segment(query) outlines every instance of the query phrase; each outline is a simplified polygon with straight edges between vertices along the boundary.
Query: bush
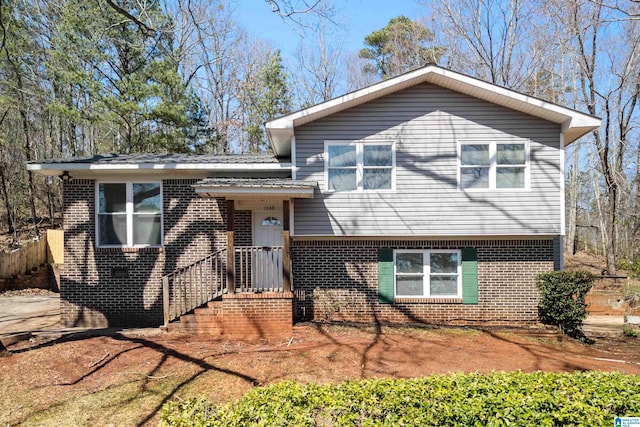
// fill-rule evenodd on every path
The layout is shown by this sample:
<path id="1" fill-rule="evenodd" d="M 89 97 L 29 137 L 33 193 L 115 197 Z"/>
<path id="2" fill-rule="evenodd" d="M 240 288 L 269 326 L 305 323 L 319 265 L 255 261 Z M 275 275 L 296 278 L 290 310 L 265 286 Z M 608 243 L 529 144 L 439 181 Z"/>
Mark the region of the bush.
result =
<path id="1" fill-rule="evenodd" d="M 214 406 L 201 399 L 169 403 L 164 406 L 161 415 L 161 425 L 168 426 L 354 426 L 372 425 L 445 426 L 504 426 L 508 425 L 529 426 L 611 426 L 615 416 L 637 416 L 640 412 L 640 376 L 598 372 L 548 373 L 497 372 L 488 375 L 468 374 L 439 375 L 413 379 L 378 379 L 359 381 L 350 381 L 335 385 L 300 384 L 288 381 L 252 390 L 236 403 Z"/>
<path id="2" fill-rule="evenodd" d="M 584 340 L 586 338 L 582 330 L 583 322 L 587 315 L 585 299 L 586 295 L 591 288 L 596 275 L 585 271 L 556 271 L 541 274 L 537 276 L 536 283 L 538 288 L 541 292 L 541 300 L 539 304 L 539 315 L 542 322 L 546 324 L 556 325 L 568 336 Z"/>
<path id="3" fill-rule="evenodd" d="M 628 271 L 630 276 L 634 278 L 640 278 L 640 257 L 638 257 L 632 262 L 625 259 L 621 259 L 619 263 L 619 266 L 623 269 Z"/>

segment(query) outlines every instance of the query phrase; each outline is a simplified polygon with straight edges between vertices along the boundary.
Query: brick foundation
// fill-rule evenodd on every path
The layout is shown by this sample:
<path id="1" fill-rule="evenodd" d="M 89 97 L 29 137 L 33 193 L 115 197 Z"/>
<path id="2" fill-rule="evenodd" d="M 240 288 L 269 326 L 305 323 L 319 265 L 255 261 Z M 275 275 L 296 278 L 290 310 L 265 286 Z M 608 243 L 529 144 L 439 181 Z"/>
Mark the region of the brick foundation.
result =
<path id="1" fill-rule="evenodd" d="M 294 240 L 292 247 L 294 285 L 296 297 L 295 317 L 298 321 L 305 320 L 472 325 L 524 325 L 536 323 L 538 318 L 537 309 L 539 295 L 535 285 L 536 274 L 554 269 L 553 240 L 519 240 L 385 241 Z M 429 301 L 425 300 L 397 300 L 392 304 L 378 304 L 378 285 L 377 254 L 380 247 L 399 249 L 458 249 L 466 247 L 476 247 L 478 256 L 479 300 L 477 305 L 464 304 L 458 300 Z"/>
<path id="2" fill-rule="evenodd" d="M 292 331 L 293 317 L 293 293 L 276 293 L 266 292 L 256 294 L 244 293 L 223 295 L 222 301 L 223 331 L 225 336 L 244 338 L 259 338 L 290 335 Z"/>

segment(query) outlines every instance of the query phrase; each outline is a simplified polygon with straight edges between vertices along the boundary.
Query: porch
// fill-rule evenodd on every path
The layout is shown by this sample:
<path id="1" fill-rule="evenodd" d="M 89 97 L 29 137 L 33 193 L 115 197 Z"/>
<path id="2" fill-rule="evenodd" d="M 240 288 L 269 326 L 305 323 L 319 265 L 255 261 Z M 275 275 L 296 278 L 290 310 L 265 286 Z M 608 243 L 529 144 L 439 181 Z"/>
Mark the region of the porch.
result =
<path id="1" fill-rule="evenodd" d="M 293 323 L 293 301 L 290 250 L 290 217 L 292 199 L 301 197 L 312 198 L 315 185 L 285 179 L 207 179 L 193 185 L 197 194 L 203 197 L 224 197 L 226 201 L 226 247 L 219 250 L 191 264 L 162 277 L 164 326 L 170 330 L 181 330 L 192 333 L 228 334 L 241 336 L 270 335 L 289 332 Z"/>

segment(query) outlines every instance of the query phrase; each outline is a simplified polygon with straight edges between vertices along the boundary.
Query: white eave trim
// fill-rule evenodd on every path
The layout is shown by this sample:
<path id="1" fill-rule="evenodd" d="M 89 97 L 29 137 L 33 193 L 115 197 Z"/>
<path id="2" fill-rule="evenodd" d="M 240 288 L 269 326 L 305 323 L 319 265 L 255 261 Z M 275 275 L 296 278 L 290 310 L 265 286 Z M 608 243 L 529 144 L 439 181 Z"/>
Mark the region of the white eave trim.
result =
<path id="1" fill-rule="evenodd" d="M 204 197 L 225 197 L 229 199 L 239 199 L 254 198 L 257 196 L 262 196 L 272 198 L 280 198 L 284 199 L 295 198 L 303 198 L 310 199 L 314 197 L 314 188 L 297 188 L 255 187 L 227 186 L 222 187 L 210 186 L 202 186 L 194 189 L 196 193 Z"/>
<path id="2" fill-rule="evenodd" d="M 508 89 L 437 66 L 430 65 L 384 81 L 266 123 L 268 136 L 276 147 L 284 147 L 276 154 L 283 155 L 296 127 L 392 93 L 422 83 L 430 83 L 498 105 L 556 123 L 561 125 L 566 144 L 599 127 L 601 122 L 599 118 Z"/>
<path id="3" fill-rule="evenodd" d="M 250 163 L 246 164 L 232 163 L 170 163 L 166 164 L 160 163 L 115 164 L 114 164 L 76 163 L 29 163 L 26 170 L 35 171 L 43 175 L 57 176 L 64 171 L 111 172 L 146 171 L 228 171 L 250 171 L 254 172 L 267 171 L 282 171 L 291 169 L 291 163 Z"/>

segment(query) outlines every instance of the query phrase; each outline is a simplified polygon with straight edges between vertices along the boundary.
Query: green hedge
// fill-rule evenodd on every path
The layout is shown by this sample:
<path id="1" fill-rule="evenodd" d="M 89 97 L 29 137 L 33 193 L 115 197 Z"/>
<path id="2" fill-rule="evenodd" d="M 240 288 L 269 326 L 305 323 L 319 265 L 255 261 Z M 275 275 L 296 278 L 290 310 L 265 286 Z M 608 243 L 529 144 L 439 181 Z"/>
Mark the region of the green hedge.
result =
<path id="1" fill-rule="evenodd" d="M 336 385 L 300 384 L 288 381 L 265 387 L 254 388 L 237 402 L 215 407 L 202 398 L 169 403 L 164 406 L 161 417 L 161 425 L 168 426 L 371 426 L 375 425 L 442 426 L 613 426 L 614 416 L 640 416 L 640 376 L 598 372 L 556 373 L 499 373 L 485 374 L 465 374 L 439 375 L 407 380 L 379 379 L 346 382 Z"/>

